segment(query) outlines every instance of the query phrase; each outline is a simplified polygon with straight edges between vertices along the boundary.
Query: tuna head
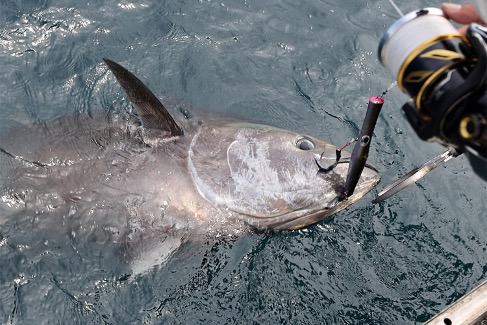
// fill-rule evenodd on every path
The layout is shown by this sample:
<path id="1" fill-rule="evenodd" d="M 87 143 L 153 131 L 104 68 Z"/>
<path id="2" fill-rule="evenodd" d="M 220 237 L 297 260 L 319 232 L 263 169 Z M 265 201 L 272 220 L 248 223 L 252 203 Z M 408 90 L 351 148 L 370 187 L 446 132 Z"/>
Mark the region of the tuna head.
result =
<path id="1" fill-rule="evenodd" d="M 230 217 L 242 220 L 257 228 L 288 229 L 298 229 L 317 222 L 345 208 L 365 195 L 379 182 L 380 178 L 375 169 L 369 165 L 365 168 L 353 195 L 344 201 L 339 202 L 348 171 L 349 154 L 345 152 L 334 168 L 327 172 L 320 171 L 317 162 L 324 164 L 333 164 L 336 159 L 336 147 L 316 138 L 264 125 L 216 120 L 209 120 L 202 124 L 195 133 L 183 135 L 191 137 L 187 161 L 190 175 L 198 192 L 210 204 Z M 145 129 L 159 129 L 165 137 L 181 136 L 183 132 L 158 100 L 139 79 L 115 62 L 104 59 L 137 109 Z"/>
<path id="2" fill-rule="evenodd" d="M 317 222 L 343 209 L 363 196 L 377 184 L 380 178 L 376 170 L 369 166 L 365 168 L 354 194 L 347 201 L 339 202 L 338 198 L 342 193 L 348 170 L 348 153 L 343 153 L 340 161 L 330 172 L 320 172 L 316 162 L 321 161 L 332 165 L 336 160 L 336 147 L 318 139 L 284 130 L 262 125 L 236 123 L 202 128 L 192 140 L 188 162 L 191 175 L 201 195 L 214 204 L 223 207 L 234 213 L 241 219 L 258 228 L 289 229 L 298 229 Z"/>

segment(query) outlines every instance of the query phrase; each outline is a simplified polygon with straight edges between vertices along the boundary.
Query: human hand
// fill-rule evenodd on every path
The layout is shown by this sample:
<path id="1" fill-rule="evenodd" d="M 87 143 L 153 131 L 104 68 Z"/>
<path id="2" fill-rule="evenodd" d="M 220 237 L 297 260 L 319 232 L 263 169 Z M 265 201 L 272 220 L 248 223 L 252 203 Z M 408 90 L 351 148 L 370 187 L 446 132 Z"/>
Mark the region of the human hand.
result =
<path id="1" fill-rule="evenodd" d="M 446 18 L 450 19 L 459 23 L 462 24 L 478 23 L 479 24 L 486 25 L 486 22 L 483 21 L 474 4 L 463 4 L 447 3 L 443 3 L 441 7 Z M 468 29 L 468 25 L 465 25 L 459 28 L 459 32 L 464 35 Z"/>

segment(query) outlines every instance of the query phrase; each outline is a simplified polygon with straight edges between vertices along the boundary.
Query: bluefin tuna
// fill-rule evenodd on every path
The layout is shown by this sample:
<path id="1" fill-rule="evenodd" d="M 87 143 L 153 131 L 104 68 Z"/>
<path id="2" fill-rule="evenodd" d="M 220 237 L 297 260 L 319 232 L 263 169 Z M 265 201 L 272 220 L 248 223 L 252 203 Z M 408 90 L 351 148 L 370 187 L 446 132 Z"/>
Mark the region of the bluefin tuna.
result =
<path id="1" fill-rule="evenodd" d="M 320 171 L 319 165 L 332 164 L 336 158 L 336 147 L 317 138 L 273 127 L 214 116 L 206 119 L 188 118 L 179 113 L 171 115 L 161 102 L 136 76 L 114 61 L 104 60 L 133 104 L 136 114 L 112 114 L 93 116 L 79 114 L 4 132 L 0 139 L 0 212 L 5 216 L 28 215 L 40 227 L 55 229 L 69 222 L 71 231 L 85 232 L 90 236 L 104 236 L 108 233 L 117 240 L 132 242 L 166 233 L 176 233 L 180 230 L 217 228 L 224 225 L 246 224 L 258 229 L 292 230 L 302 228 L 318 222 L 338 212 L 360 199 L 378 183 L 380 178 L 376 170 L 369 165 L 365 168 L 353 195 L 346 200 L 339 201 L 347 175 L 350 155 L 343 151 L 337 166 L 327 172 Z"/>

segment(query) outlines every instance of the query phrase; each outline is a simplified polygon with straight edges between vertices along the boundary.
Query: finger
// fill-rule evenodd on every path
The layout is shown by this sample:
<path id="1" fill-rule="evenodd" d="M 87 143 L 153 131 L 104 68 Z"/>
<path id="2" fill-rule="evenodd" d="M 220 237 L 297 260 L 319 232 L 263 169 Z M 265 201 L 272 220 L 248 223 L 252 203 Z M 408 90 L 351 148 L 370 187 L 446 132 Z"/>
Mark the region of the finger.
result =
<path id="1" fill-rule="evenodd" d="M 444 3 L 441 7 L 446 17 L 455 21 L 462 24 L 467 24 L 475 22 L 476 23 L 485 24 L 478 13 L 474 4 L 462 4 Z"/>

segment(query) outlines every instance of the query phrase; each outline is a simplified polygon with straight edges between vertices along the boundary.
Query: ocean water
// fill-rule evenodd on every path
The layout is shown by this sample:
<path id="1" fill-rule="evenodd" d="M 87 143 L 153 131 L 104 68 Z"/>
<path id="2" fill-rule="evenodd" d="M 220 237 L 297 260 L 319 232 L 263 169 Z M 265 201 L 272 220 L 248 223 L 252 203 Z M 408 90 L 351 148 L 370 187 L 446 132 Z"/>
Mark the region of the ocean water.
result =
<path id="1" fill-rule="evenodd" d="M 327 220 L 303 230 L 270 234 L 256 233 L 189 242 L 178 249 L 167 262 L 135 275 L 120 258 L 120 245 L 69 237 L 57 241 L 40 232 L 20 214 L 17 221 L 0 226 L 0 324 L 348 324 L 421 324 L 487 278 L 486 184 L 473 174 L 463 156 L 448 162 L 407 190 L 378 205 L 370 204 L 378 190 Z M 259 0 L 124 1 L 74 2 L 72 1 L 0 1 L 0 129 L 36 122 L 43 123 L 61 116 L 110 112 L 126 105 L 120 87 L 107 72 L 101 58 L 108 57 L 123 64 L 136 73 L 155 93 L 181 103 L 196 115 L 200 111 L 216 112 L 306 133 L 340 146 L 358 134 L 369 96 L 381 94 L 394 80 L 377 60 L 377 46 L 384 32 L 400 16 L 388 1 L 316 0 L 307 1 Z M 420 141 L 399 112 L 407 97 L 395 87 L 388 94 L 375 131 L 369 161 L 382 173 L 382 186 L 445 150 L 439 145 Z M 396 2 L 404 13 L 424 7 L 438 7 L 441 2 L 413 0 Z"/>

